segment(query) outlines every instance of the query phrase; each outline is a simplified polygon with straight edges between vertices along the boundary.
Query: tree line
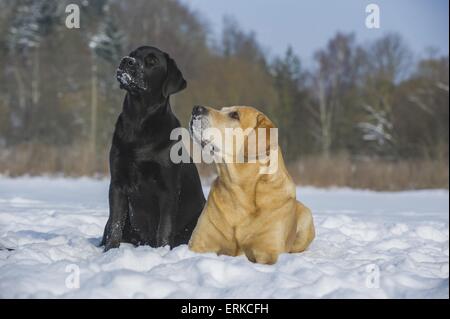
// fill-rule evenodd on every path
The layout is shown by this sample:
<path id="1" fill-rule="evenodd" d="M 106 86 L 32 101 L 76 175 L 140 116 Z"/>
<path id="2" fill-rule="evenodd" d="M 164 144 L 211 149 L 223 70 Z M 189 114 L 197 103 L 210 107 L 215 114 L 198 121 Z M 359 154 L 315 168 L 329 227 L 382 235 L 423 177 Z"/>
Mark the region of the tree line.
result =
<path id="1" fill-rule="evenodd" d="M 269 57 L 252 32 L 244 31 L 232 17 L 224 18 L 222 34 L 215 38 L 203 17 L 179 1 L 143 0 L 126 1 L 110 0 L 61 1 L 47 0 L 1 0 L 0 9 L 0 172 L 23 172 L 29 170 L 75 174 L 107 173 L 107 154 L 116 118 L 120 111 L 124 93 L 118 87 L 114 74 L 121 56 L 142 45 L 154 45 L 169 53 L 177 62 L 188 82 L 188 88 L 172 98 L 173 108 L 183 124 L 187 124 L 193 105 L 199 104 L 217 107 L 233 105 L 252 105 L 266 113 L 279 127 L 279 141 L 288 162 L 292 163 L 309 156 L 328 158 L 344 153 L 351 158 L 367 158 L 394 161 L 437 159 L 448 161 L 449 117 L 449 58 L 430 50 L 422 55 L 411 51 L 399 34 L 386 34 L 368 44 L 360 44 L 353 34 L 336 33 L 323 48 L 318 49 L 311 66 L 305 67 L 293 49 L 288 47 L 282 56 Z M 64 8 L 70 3 L 77 3 L 81 10 L 81 29 L 66 29 Z"/>

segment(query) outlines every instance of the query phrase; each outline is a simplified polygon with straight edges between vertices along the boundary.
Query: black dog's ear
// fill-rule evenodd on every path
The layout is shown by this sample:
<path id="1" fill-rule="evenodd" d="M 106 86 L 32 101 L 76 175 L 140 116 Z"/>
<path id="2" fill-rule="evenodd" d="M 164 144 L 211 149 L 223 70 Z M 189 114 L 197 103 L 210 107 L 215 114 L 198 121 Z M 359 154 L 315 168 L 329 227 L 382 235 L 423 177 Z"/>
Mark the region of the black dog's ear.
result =
<path id="1" fill-rule="evenodd" d="M 165 97 L 169 97 L 170 95 L 178 92 L 186 88 L 187 84 L 181 72 L 178 68 L 174 60 L 166 53 L 165 54 L 167 65 L 167 72 L 166 79 L 163 85 L 162 92 Z"/>

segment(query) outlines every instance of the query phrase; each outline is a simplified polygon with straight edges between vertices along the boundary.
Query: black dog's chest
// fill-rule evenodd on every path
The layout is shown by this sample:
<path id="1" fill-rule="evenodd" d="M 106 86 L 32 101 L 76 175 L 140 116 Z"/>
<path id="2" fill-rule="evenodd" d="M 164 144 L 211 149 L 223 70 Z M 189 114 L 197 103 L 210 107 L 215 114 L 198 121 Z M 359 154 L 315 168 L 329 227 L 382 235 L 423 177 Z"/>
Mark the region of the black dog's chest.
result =
<path id="1" fill-rule="evenodd" d="M 116 170 L 118 181 L 128 193 L 151 188 L 160 187 L 164 186 L 164 179 L 162 175 L 163 166 L 157 159 L 135 151 L 131 149 L 128 149 L 119 153 L 115 161 L 118 165 Z"/>
<path id="2" fill-rule="evenodd" d="M 131 171 L 128 173 L 134 174 L 135 179 L 133 182 L 137 184 L 150 183 L 162 183 L 161 169 L 161 165 L 159 163 L 152 161 L 135 161 L 130 168 Z"/>
<path id="3" fill-rule="evenodd" d="M 156 183 L 161 184 L 163 179 L 161 175 L 161 166 L 159 163 L 152 161 L 140 161 L 142 162 L 137 162 L 135 163 L 138 180 L 137 182 L 146 183 Z"/>

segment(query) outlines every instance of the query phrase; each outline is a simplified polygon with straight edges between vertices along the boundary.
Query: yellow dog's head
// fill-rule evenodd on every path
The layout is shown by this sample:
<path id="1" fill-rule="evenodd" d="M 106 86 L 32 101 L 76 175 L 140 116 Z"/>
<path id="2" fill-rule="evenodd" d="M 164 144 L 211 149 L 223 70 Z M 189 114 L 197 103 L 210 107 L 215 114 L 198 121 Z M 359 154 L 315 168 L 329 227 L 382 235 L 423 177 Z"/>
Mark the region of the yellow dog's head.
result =
<path id="1" fill-rule="evenodd" d="M 269 156 L 271 151 L 278 151 L 277 134 L 276 129 L 273 123 L 266 115 L 252 107 L 244 106 L 240 106 L 224 107 L 219 110 L 208 107 L 200 106 L 195 106 L 192 112 L 192 116 L 189 125 L 190 132 L 194 141 L 201 145 L 202 149 L 213 155 L 215 161 L 236 162 L 247 162 Z"/>

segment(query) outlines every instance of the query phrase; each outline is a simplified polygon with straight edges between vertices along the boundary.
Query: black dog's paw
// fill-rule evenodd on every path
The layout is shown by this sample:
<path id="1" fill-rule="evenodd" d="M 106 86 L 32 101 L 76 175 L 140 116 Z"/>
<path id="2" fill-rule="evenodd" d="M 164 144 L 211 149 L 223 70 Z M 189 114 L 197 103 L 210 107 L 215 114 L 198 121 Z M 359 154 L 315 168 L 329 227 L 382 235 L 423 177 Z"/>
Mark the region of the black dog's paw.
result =
<path id="1" fill-rule="evenodd" d="M 104 248 L 104 252 L 106 252 L 111 249 L 114 248 L 118 248 L 120 245 L 120 241 L 107 241 L 109 242 L 105 243 Z"/>
<path id="2" fill-rule="evenodd" d="M 101 246 L 104 246 L 104 252 L 105 252 L 112 248 L 118 248 L 122 239 L 122 225 L 119 223 L 115 223 L 117 224 L 114 224 L 106 230 L 104 235 L 102 239 Z"/>
<path id="3" fill-rule="evenodd" d="M 168 246 L 172 247 L 174 241 L 170 233 L 166 233 L 164 234 L 158 233 L 156 236 L 156 247 L 161 247 Z"/>
<path id="4" fill-rule="evenodd" d="M 171 245 L 169 240 L 167 239 L 157 239 L 156 243 L 156 247 L 163 247 L 167 245 L 171 246 L 169 247 L 173 246 Z"/>

